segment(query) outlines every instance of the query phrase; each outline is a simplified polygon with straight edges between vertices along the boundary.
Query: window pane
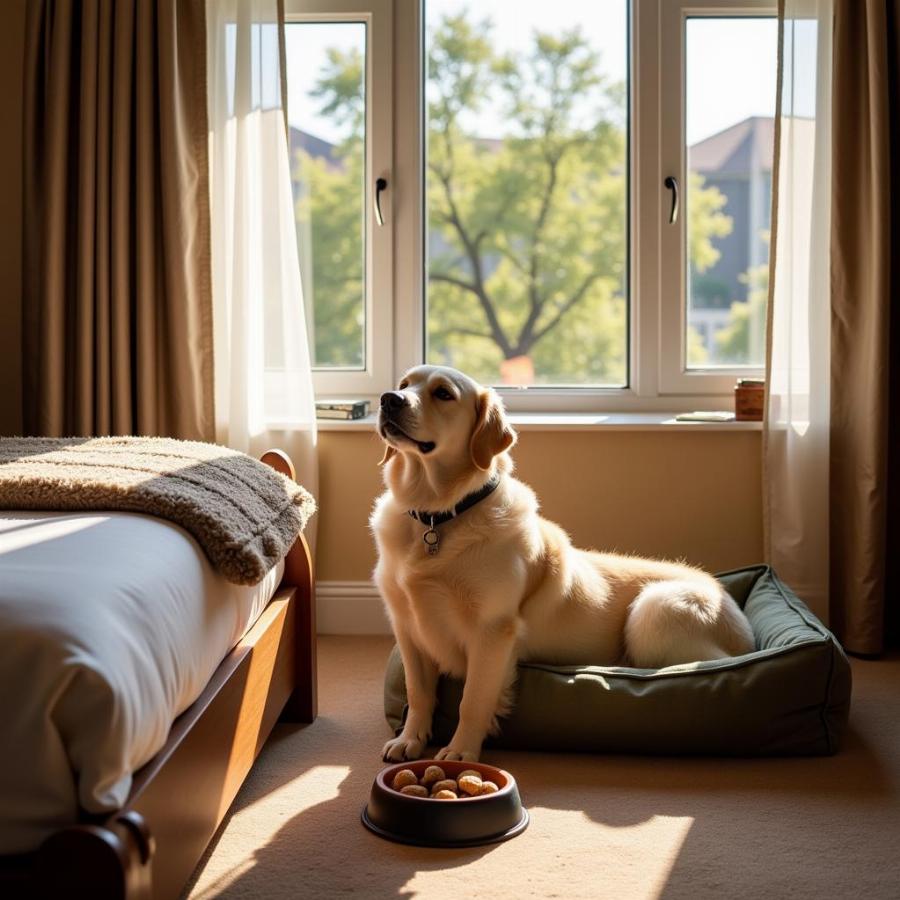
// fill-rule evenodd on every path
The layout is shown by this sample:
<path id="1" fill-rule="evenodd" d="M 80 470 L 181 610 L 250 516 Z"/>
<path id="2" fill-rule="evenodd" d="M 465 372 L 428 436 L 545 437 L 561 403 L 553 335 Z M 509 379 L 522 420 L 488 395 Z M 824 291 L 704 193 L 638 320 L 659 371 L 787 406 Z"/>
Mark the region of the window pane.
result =
<path id="1" fill-rule="evenodd" d="M 366 94 L 365 77 L 366 25 L 358 22 L 324 23 L 287 23 L 286 40 L 291 163 L 297 235 L 306 310 L 315 368 L 365 368 L 365 124 Z"/>
<path id="2" fill-rule="evenodd" d="M 763 366 L 765 358 L 765 333 L 777 54 L 777 20 L 773 18 L 737 18 L 699 17 L 686 20 L 686 96 L 688 269 L 686 346 L 688 367 Z"/>
<path id="3" fill-rule="evenodd" d="M 628 29 L 626 0 L 590 3 L 585 0 L 554 0 L 550 16 L 546 2 L 490 0 L 426 0 L 427 236 L 427 361 L 455 366 L 486 383 L 518 385 L 623 385 L 627 383 L 628 191 Z"/>

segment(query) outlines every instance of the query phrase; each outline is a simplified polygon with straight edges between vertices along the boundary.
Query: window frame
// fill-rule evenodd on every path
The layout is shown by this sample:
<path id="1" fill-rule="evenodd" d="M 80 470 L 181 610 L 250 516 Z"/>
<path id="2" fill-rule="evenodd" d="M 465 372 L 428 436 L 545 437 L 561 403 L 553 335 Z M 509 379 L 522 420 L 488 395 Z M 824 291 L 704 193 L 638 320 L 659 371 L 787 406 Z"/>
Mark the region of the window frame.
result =
<path id="1" fill-rule="evenodd" d="M 631 0 L 629 19 L 629 247 L 628 386 L 620 388 L 580 387 L 497 387 L 508 409 L 514 412 L 634 412 L 731 408 L 734 383 L 738 377 L 762 377 L 760 368 L 745 367 L 687 370 L 684 321 L 687 272 L 684 248 L 686 217 L 675 235 L 668 224 L 670 194 L 663 183 L 667 174 L 677 173 L 680 185 L 685 185 L 684 102 L 685 19 L 690 16 L 777 16 L 777 0 Z M 373 400 L 396 384 L 405 370 L 425 360 L 425 141 L 423 0 L 285 0 L 286 20 L 359 21 L 368 14 L 381 30 L 367 32 L 367 129 L 377 127 L 387 149 L 374 156 L 367 181 L 367 234 L 385 238 L 367 242 L 371 307 L 367 312 L 367 372 L 315 370 L 314 383 L 317 396 L 352 395 Z M 371 189 L 377 173 L 388 179 L 389 189 L 382 195 L 385 227 L 376 229 L 371 214 Z M 389 113 L 375 112 L 377 78 L 391 82 Z M 675 65 L 679 78 L 663 76 Z"/>
<path id="2" fill-rule="evenodd" d="M 660 30 L 668 38 L 660 42 L 658 87 L 660 103 L 660 160 L 659 185 L 668 174 L 677 176 L 684 210 L 688 181 L 685 124 L 686 86 L 686 26 L 688 18 L 709 18 L 768 17 L 777 16 L 777 4 L 769 0 L 741 0 L 735 3 L 724 0 L 662 0 Z M 663 278 L 660 283 L 660 334 L 679 334 L 679 341 L 660 341 L 659 389 L 661 394 L 690 395 L 699 393 L 724 394 L 732 389 L 737 378 L 764 378 L 764 366 L 724 366 L 687 368 L 687 287 L 689 274 L 687 260 L 687 216 L 681 216 L 681 228 L 673 229 L 667 221 L 669 194 L 666 190 L 662 197 L 667 210 L 658 218 L 660 271 L 677 273 L 677 278 Z M 676 72 L 678 77 L 663 77 L 663 72 Z"/>
<path id="3" fill-rule="evenodd" d="M 393 0 L 283 0 L 286 25 L 294 23 L 362 23 L 366 26 L 365 91 L 366 98 L 364 204 L 365 242 L 364 368 L 313 367 L 313 385 L 317 397 L 331 395 L 376 396 L 394 381 L 393 334 L 393 313 L 389 305 L 378 298 L 391 296 L 393 280 L 393 199 L 395 188 L 393 181 Z M 381 193 L 380 202 L 385 225 L 377 226 L 374 213 L 374 183 L 378 177 L 385 177 L 389 188 Z"/>

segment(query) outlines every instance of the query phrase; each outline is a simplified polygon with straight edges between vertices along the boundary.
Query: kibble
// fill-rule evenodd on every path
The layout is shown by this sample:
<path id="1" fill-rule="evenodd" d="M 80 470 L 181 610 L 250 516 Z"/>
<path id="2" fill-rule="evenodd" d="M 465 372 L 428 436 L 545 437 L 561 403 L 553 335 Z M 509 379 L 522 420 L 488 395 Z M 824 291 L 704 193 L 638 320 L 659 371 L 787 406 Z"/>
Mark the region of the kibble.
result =
<path id="1" fill-rule="evenodd" d="M 433 795 L 442 790 L 449 790 L 455 793 L 458 789 L 457 782 L 452 779 L 444 779 L 434 783 L 431 787 L 431 793 Z"/>
<path id="2" fill-rule="evenodd" d="M 427 787 L 417 784 L 407 784 L 400 789 L 400 793 L 402 794 L 421 797 L 427 797 L 430 795 Z"/>
<path id="3" fill-rule="evenodd" d="M 411 769 L 401 769 L 395 774 L 391 783 L 394 789 L 406 795 L 439 800 L 466 799 L 496 793 L 499 789 L 497 783 L 482 779 L 482 773 L 473 769 L 464 770 L 456 778 L 448 777 L 444 768 L 437 765 L 429 765 L 420 777 Z"/>
<path id="4" fill-rule="evenodd" d="M 459 777 L 458 782 L 459 790 L 471 796 L 480 795 L 483 782 L 480 776 L 466 775 Z"/>
<path id="5" fill-rule="evenodd" d="M 447 776 L 442 768 L 435 765 L 427 767 L 420 783 L 428 787 L 440 781 L 446 780 Z"/>
<path id="6" fill-rule="evenodd" d="M 402 790 L 403 787 L 418 784 L 418 779 L 415 773 L 409 769 L 403 769 L 396 773 L 393 780 L 392 785 L 395 790 Z"/>

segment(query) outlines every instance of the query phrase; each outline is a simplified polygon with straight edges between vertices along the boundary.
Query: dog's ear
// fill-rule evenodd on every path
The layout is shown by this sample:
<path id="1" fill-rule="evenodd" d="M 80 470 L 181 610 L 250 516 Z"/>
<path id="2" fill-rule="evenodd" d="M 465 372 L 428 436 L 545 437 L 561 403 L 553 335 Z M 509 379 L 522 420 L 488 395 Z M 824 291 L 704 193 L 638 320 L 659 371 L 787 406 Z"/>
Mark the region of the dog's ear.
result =
<path id="1" fill-rule="evenodd" d="M 481 470 L 488 470 L 494 457 L 510 448 L 515 443 L 517 435 L 507 421 L 502 403 L 496 392 L 489 388 L 482 391 L 478 400 L 478 414 L 470 442 L 471 461 Z"/>
<path id="2" fill-rule="evenodd" d="M 383 456 L 379 463 L 379 466 L 384 466 L 397 452 L 396 448 L 388 444 L 385 444 L 385 448 Z"/>

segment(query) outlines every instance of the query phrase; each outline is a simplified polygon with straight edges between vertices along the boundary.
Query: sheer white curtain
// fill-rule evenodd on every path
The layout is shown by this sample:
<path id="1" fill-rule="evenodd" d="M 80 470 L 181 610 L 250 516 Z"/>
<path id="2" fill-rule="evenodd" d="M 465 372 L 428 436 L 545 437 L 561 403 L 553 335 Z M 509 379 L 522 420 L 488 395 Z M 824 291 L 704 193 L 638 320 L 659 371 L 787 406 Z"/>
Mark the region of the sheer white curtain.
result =
<path id="1" fill-rule="evenodd" d="M 217 441 L 255 455 L 277 445 L 292 455 L 300 482 L 315 494 L 317 488 L 315 411 L 294 218 L 289 159 L 282 95 L 283 65 L 276 0 L 207 0 L 207 53 L 213 286 Z"/>
<path id="2" fill-rule="evenodd" d="M 768 561 L 823 621 L 827 622 L 829 562 L 830 257 L 832 0 L 783 0 L 779 109 L 777 127 L 773 276 L 770 280 L 768 380 L 769 396 L 765 427 L 764 460 L 765 538 Z"/>

